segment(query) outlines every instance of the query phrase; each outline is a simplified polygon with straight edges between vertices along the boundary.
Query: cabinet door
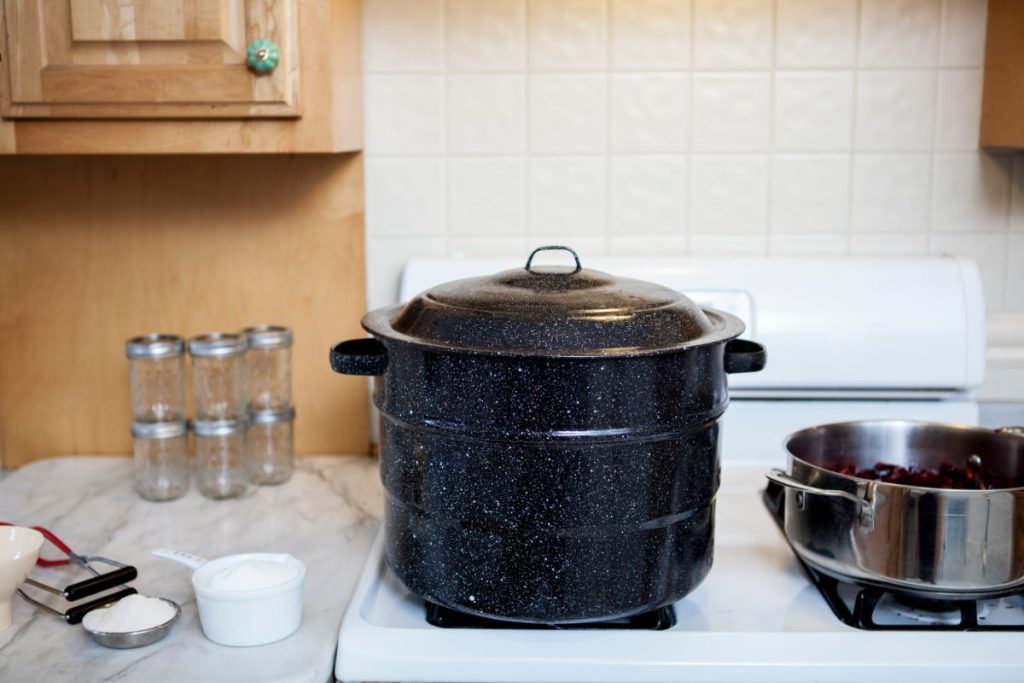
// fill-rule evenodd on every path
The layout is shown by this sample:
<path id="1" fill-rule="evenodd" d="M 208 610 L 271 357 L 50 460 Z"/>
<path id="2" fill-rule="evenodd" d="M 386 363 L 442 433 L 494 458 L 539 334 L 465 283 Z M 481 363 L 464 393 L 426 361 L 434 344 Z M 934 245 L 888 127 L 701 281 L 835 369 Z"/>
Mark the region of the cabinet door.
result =
<path id="1" fill-rule="evenodd" d="M 2 0 L 3 41 L 7 42 L 0 63 L 7 81 L 3 90 L 2 115 L 14 118 L 123 118 L 298 117 L 297 4 L 296 0 Z M 247 49 L 256 40 L 270 41 L 278 47 L 279 60 L 275 68 L 258 72 L 247 65 Z"/>

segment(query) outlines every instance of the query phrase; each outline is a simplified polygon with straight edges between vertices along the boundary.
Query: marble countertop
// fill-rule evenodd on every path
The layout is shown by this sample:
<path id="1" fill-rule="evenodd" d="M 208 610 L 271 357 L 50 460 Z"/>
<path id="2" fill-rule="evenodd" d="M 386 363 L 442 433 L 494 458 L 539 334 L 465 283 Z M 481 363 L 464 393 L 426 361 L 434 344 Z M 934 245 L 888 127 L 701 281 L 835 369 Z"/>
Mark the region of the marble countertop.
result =
<path id="1" fill-rule="evenodd" d="M 332 679 L 338 626 L 379 524 L 381 499 L 376 460 L 369 457 L 302 457 L 292 481 L 278 487 L 262 487 L 244 500 L 208 501 L 193 489 L 182 499 L 164 503 L 145 502 L 132 490 L 132 460 L 122 457 L 73 457 L 42 460 L 10 473 L 0 481 L 0 520 L 23 525 L 47 527 L 80 554 L 99 555 L 137 566 L 140 576 L 131 584 L 144 595 L 168 597 L 182 605 L 182 616 L 166 639 L 156 644 L 133 650 L 111 650 L 94 643 L 80 626 L 71 626 L 15 596 L 12 627 L 0 633 L 0 681 L 237 681 L 285 681 L 323 683 Z M 298 632 L 278 643 L 254 648 L 219 647 L 202 636 L 188 568 L 151 556 L 148 551 L 160 547 L 179 549 L 210 558 L 249 551 L 289 552 L 307 564 L 303 625 Z M 69 569 L 35 569 L 33 575 L 55 585 L 68 584 Z"/>

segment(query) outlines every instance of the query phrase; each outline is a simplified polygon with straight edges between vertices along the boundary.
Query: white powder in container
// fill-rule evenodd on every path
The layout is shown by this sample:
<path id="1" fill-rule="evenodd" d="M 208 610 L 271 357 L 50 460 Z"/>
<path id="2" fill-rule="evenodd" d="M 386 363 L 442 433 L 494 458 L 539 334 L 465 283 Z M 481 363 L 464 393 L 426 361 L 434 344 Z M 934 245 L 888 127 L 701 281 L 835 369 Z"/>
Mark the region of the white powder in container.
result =
<path id="1" fill-rule="evenodd" d="M 276 556 L 265 556 L 261 559 L 251 558 L 238 562 L 218 571 L 210 577 L 206 584 L 210 589 L 225 591 L 250 591 L 270 588 L 284 584 L 293 579 L 300 573 L 299 569 L 289 562 L 289 555 L 280 555 Z"/>
<path id="2" fill-rule="evenodd" d="M 171 620 L 175 614 L 175 608 L 163 600 L 135 594 L 123 598 L 111 607 L 98 609 L 88 612 L 83 619 L 83 624 L 88 630 L 106 633 L 125 633 L 139 631 L 162 625 Z"/>

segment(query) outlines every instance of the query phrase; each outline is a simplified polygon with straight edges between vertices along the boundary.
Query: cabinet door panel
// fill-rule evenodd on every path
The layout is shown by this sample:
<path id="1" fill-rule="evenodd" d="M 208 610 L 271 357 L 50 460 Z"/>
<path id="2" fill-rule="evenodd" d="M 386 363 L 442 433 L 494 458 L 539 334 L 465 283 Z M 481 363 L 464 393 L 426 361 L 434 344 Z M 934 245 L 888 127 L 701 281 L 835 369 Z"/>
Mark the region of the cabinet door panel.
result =
<path id="1" fill-rule="evenodd" d="M 196 40 L 223 40 L 230 25 L 237 24 L 237 18 L 229 15 L 236 5 L 225 0 L 137 0 L 130 2 L 119 0 L 70 0 L 72 36 L 73 41 L 138 42 Z"/>
<path id="2" fill-rule="evenodd" d="M 10 117 L 43 118 L 224 117 L 298 117 L 297 0 L 4 0 L 6 55 L 3 65 L 9 85 L 3 100 L 3 115 Z M 252 39 L 269 39 L 280 47 L 280 61 L 274 70 L 258 74 L 247 67 L 246 50 Z"/>

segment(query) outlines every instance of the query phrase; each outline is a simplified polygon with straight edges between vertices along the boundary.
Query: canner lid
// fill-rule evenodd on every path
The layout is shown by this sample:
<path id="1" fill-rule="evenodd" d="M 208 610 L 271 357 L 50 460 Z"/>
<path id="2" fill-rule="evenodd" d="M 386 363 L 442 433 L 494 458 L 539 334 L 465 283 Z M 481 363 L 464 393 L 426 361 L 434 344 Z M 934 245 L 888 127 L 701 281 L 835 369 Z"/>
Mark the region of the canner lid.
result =
<path id="1" fill-rule="evenodd" d="M 742 333 L 743 323 L 732 315 L 700 307 L 680 292 L 644 281 L 618 277 L 582 267 L 576 252 L 566 247 L 542 247 L 532 252 L 524 268 L 512 269 L 489 276 L 457 280 L 434 287 L 414 297 L 407 305 L 374 310 L 363 319 L 364 328 L 377 336 L 422 345 L 488 353 L 561 356 L 634 355 L 663 352 L 730 339 Z M 536 266 L 531 263 L 538 250 L 564 249 L 576 263 L 566 266 Z"/>

